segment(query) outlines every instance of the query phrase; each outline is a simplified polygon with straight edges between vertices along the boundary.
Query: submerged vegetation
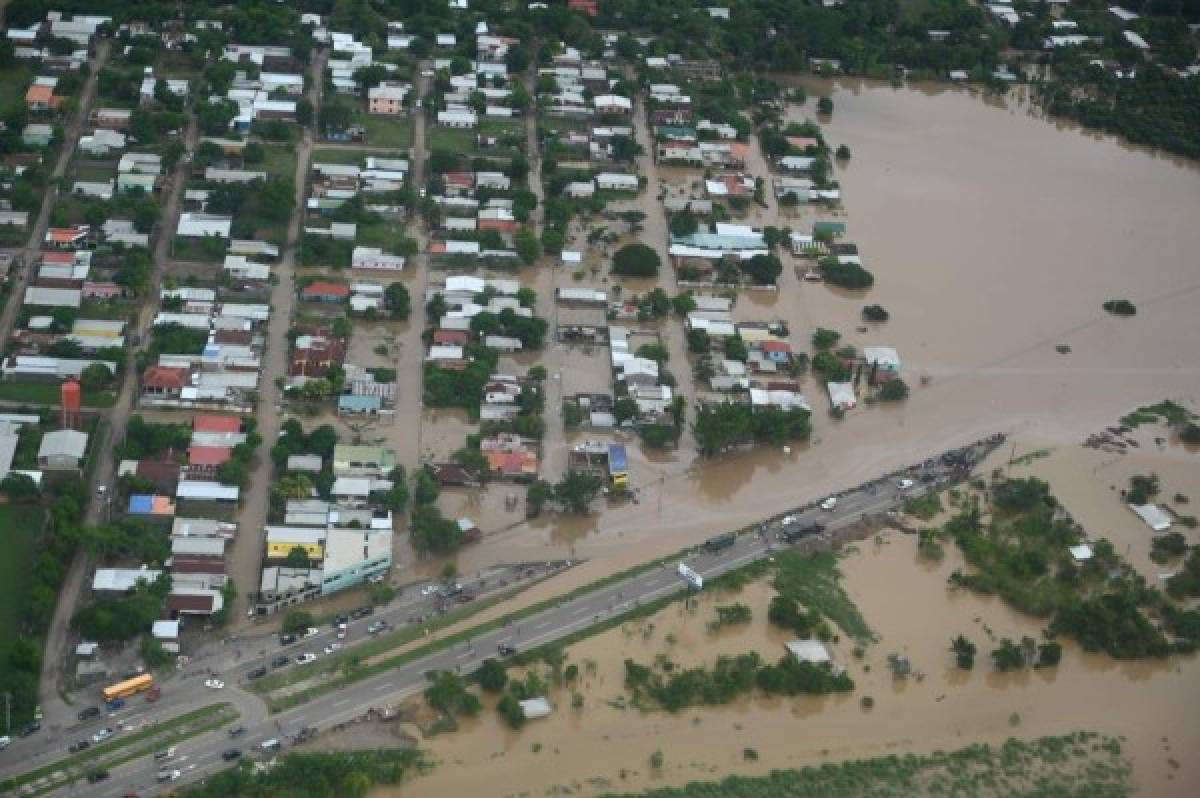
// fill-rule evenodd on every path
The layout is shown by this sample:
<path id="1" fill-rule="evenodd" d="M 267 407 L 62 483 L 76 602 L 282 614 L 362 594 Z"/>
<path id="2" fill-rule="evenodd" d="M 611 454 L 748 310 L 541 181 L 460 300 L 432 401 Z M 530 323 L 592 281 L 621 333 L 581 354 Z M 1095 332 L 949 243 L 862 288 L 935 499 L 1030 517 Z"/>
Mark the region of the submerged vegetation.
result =
<path id="1" fill-rule="evenodd" d="M 1093 557 L 1079 564 L 1073 560 L 1068 548 L 1083 542 L 1083 532 L 1058 504 L 1044 481 L 1031 478 L 995 481 L 989 492 L 993 514 L 986 520 L 978 505 L 969 505 L 942 527 L 942 534 L 954 540 L 973 569 L 970 573 L 955 571 L 950 582 L 979 592 L 998 594 L 1014 607 L 1036 617 L 1050 619 L 1049 634 L 1073 637 L 1087 650 L 1105 652 L 1119 660 L 1166 656 L 1173 652 L 1192 652 L 1200 641 L 1196 634 L 1200 612 L 1177 609 L 1120 558 L 1106 539 L 1091 542 Z M 1023 656 L 1023 662 L 1051 664 L 1040 656 Z M 1010 662 L 1007 652 L 996 663 Z"/>
<path id="2" fill-rule="evenodd" d="M 786 549 L 775 556 L 774 586 L 781 596 L 800 603 L 811 612 L 815 612 L 826 618 L 859 643 L 866 643 L 874 640 L 874 635 L 856 606 L 840 585 L 841 573 L 837 565 L 837 559 L 832 553 L 824 552 L 808 555 Z"/>
<path id="3" fill-rule="evenodd" d="M 1117 740 L 1091 732 L 1080 732 L 1026 741 L 1011 738 L 1000 745 L 977 744 L 951 752 L 938 751 L 927 755 L 890 756 L 776 771 L 760 777 L 730 776 L 719 782 L 693 782 L 684 786 L 656 789 L 640 794 L 646 798 L 808 798 L 845 798 L 868 795 L 878 798 L 907 798 L 914 795 L 969 795 L 978 798 L 1013 798 L 1017 796 L 1087 796 L 1107 798 L 1132 794 L 1131 769 Z M 607 798 L 635 798 L 632 793 Z"/>

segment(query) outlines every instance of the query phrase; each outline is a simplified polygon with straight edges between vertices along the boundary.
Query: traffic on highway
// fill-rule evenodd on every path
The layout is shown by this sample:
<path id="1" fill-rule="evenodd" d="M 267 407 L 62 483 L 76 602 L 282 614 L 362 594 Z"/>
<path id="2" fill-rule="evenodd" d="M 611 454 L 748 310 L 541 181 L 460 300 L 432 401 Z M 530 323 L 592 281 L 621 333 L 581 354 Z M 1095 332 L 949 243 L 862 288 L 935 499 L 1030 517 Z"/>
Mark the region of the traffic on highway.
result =
<path id="1" fill-rule="evenodd" d="M 393 669 L 350 684 L 286 711 L 269 716 L 261 699 L 242 688 L 271 672 L 348 650 L 388 628 L 422 620 L 462 592 L 481 595 L 501 588 L 494 584 L 458 583 L 413 591 L 412 600 L 374 611 L 363 609 L 334 619 L 331 625 L 279 638 L 268 648 L 264 637 L 230 644 L 261 646 L 254 656 L 217 657 L 212 665 L 180 674 L 163 693 L 162 707 L 176 712 L 201 706 L 218 698 L 232 701 L 241 714 L 234 728 L 200 735 L 163 750 L 164 756 L 147 756 L 104 770 L 104 779 L 88 786 L 87 794 L 101 798 L 142 794 L 166 782 L 196 780 L 247 755 L 267 760 L 277 752 L 424 688 L 429 670 L 474 671 L 487 657 L 508 657 L 540 646 L 664 596 L 684 591 L 787 546 L 827 544 L 838 540 L 839 532 L 863 520 L 896 510 L 906 499 L 956 483 L 1004 440 L 995 436 L 773 517 L 742 533 L 716 536 L 677 557 L 623 579 L 586 592 L 462 642 L 446 646 Z M 59 738 L 82 741 L 118 725 L 127 727 L 145 721 L 147 703 L 135 700 L 107 713 L 94 712 Z M 67 745 L 54 745 L 53 756 L 30 745 L 18 768 L 8 761 L 0 772 L 6 777 L 62 756 Z M 685 570 L 697 576 L 697 581 L 680 577 Z"/>

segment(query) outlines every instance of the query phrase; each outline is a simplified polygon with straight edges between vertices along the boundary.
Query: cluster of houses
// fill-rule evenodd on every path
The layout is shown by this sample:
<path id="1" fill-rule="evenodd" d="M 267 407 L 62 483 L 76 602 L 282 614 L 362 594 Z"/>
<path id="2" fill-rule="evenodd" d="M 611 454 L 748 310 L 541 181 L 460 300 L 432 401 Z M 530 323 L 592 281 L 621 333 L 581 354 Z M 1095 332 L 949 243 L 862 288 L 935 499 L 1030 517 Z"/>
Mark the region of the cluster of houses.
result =
<path id="1" fill-rule="evenodd" d="M 183 287 L 161 291 L 164 308 L 154 317 L 155 328 L 175 326 L 205 333 L 206 341 L 200 353 L 163 353 L 142 373 L 140 403 L 145 406 L 180 409 L 222 409 L 242 413 L 252 413 L 261 374 L 266 328 L 270 313 L 269 304 L 220 301 L 214 288 Z"/>
<path id="2" fill-rule="evenodd" d="M 120 157 L 115 166 L 115 177 L 107 180 L 76 180 L 72 185 L 72 193 L 77 196 L 106 201 L 111 200 L 118 193 L 138 192 L 149 195 L 158 192 L 161 186 L 163 169 L 161 156 L 153 153 L 126 152 Z M 113 132 L 97 130 L 92 137 L 92 145 L 95 146 L 95 135 L 100 134 L 102 143 L 101 148 L 106 156 L 118 151 L 124 143 L 124 134 L 114 133 L 114 138 L 110 139 L 104 134 Z"/>
<path id="3" fill-rule="evenodd" d="M 522 350 L 522 342 L 519 338 L 497 335 L 478 336 L 471 330 L 471 320 L 477 315 L 484 312 L 498 315 L 507 309 L 518 316 L 533 317 L 533 310 L 522 305 L 518 297 L 520 282 L 509 279 L 484 278 L 467 275 L 452 275 L 446 277 L 442 285 L 431 285 L 427 290 L 427 301 L 440 294 L 448 309 L 433 330 L 426 360 L 442 368 L 463 369 L 469 361 L 467 345 L 476 338 L 487 348 L 509 353 Z"/>
<path id="4" fill-rule="evenodd" d="M 89 433 L 66 426 L 60 429 L 42 431 L 42 418 L 37 414 L 0 413 L 0 481 L 12 473 L 22 474 L 30 478 L 35 485 L 41 485 L 46 472 L 65 473 L 78 473 L 83 466 L 87 452 L 89 439 Z M 32 434 L 36 431 L 42 432 L 37 451 L 35 468 L 14 468 L 14 460 L 23 434 Z M 78 383 L 67 389 L 78 394 Z"/>
<path id="5" fill-rule="evenodd" d="M 230 129 L 240 133 L 247 133 L 255 121 L 270 120 L 296 121 L 298 99 L 304 91 L 304 77 L 289 47 L 273 45 L 252 45 L 232 43 L 225 45 L 221 59 L 237 64 L 253 65 L 256 70 L 238 70 L 224 98 L 235 105 L 238 110 L 230 122 Z"/>
<path id="6" fill-rule="evenodd" d="M 615 386 L 614 395 L 632 398 L 637 403 L 639 419 L 661 421 L 671 406 L 674 396 L 673 388 L 664 381 L 659 361 L 637 354 L 643 344 L 661 344 L 658 335 L 629 327 L 610 325 L 608 330 L 610 358 Z"/>
<path id="7" fill-rule="evenodd" d="M 87 62 L 91 47 L 96 37 L 102 34 L 103 30 L 111 28 L 112 17 L 78 14 L 66 14 L 52 9 L 43 21 L 25 28 L 9 27 L 5 33 L 7 39 L 12 43 L 14 58 L 39 62 L 44 68 L 61 72 L 77 70 Z M 57 53 L 49 44 L 55 40 L 67 40 L 76 48 L 65 53 Z"/>
<path id="8" fill-rule="evenodd" d="M 356 198 L 362 198 L 364 210 L 378 214 L 385 219 L 396 220 L 404 217 L 404 206 L 394 201 L 393 194 L 405 187 L 409 172 L 408 159 L 367 155 L 363 157 L 363 165 L 315 162 L 311 167 L 310 195 L 305 205 L 309 215 L 326 216 L 333 214 L 347 202 Z M 387 271 L 397 271 L 403 267 L 403 258 L 381 269 Z"/>
<path id="9" fill-rule="evenodd" d="M 449 77 L 449 90 L 441 94 L 435 119 L 438 125 L 451 128 L 478 129 L 482 119 L 506 120 L 518 117 L 522 111 L 511 103 L 513 92 L 506 62 L 507 53 L 519 40 L 489 33 L 487 22 L 479 22 L 476 28 L 476 47 L 475 58 L 467 72 Z M 454 33 L 436 35 L 436 46 L 441 49 L 453 49 L 457 47 L 457 38 Z M 434 71 L 451 70 L 452 59 L 443 56 L 434 58 Z"/>
<path id="10" fill-rule="evenodd" d="M 292 455 L 284 468 L 287 474 L 313 476 L 330 469 L 334 478 L 328 499 L 310 497 L 287 499 L 281 524 L 268 524 L 264 531 L 264 553 L 258 602 L 259 612 L 272 612 L 296 602 L 331 594 L 368 581 L 381 581 L 392 566 L 393 518 L 383 498 L 392 488 L 391 475 L 396 466 L 396 456 L 390 448 L 381 446 L 337 444 L 329 458 L 314 454 Z"/>

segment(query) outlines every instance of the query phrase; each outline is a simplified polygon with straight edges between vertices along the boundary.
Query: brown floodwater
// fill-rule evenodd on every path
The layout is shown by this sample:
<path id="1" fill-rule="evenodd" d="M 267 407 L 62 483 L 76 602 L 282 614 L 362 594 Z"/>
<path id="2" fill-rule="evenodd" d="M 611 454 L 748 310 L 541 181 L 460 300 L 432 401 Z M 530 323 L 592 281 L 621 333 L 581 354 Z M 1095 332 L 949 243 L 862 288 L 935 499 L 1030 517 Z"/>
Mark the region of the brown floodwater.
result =
<path id="1" fill-rule="evenodd" d="M 485 543 L 459 554 L 463 572 L 495 562 L 567 556 L 590 560 L 521 597 L 533 601 L 994 431 L 1013 433 L 1017 455 L 1045 448 L 1051 453 L 1013 470 L 1049 478 L 1061 500 L 1093 537 L 1107 537 L 1153 584 L 1172 568 L 1148 561 L 1149 533 L 1118 499 L 1131 473 L 1159 473 L 1168 503 L 1177 491 L 1200 501 L 1197 452 L 1138 433 L 1142 446 L 1126 455 L 1082 449 L 1079 442 L 1130 409 L 1170 397 L 1196 407 L 1200 360 L 1195 252 L 1200 250 L 1200 168 L 1042 119 L 1023 100 L 976 96 L 967 91 L 845 82 L 832 88 L 836 110 L 825 130 L 831 143 L 849 145 L 854 158 L 839 169 L 846 207 L 835 212 L 752 210 L 750 221 L 804 229 L 816 218 L 841 218 L 877 280 L 871 292 L 856 294 L 800 281 L 787 261 L 778 293 L 742 296 L 738 318 L 787 319 L 800 346 L 815 326 L 838 329 L 849 344 L 896 346 L 914 393 L 902 407 L 862 407 L 834 422 L 819 384 L 804 384 L 814 408 L 814 440 L 789 452 L 769 448 L 700 462 L 688 447 L 665 455 L 629 448 L 637 499 L 589 517 L 518 523 L 490 495 L 512 491 L 495 485 L 477 507 L 493 526 Z M 576 714 L 562 693 L 554 716 L 516 733 L 504 730 L 489 711 L 464 732 L 430 741 L 443 766 L 404 790 L 405 795 L 538 793 L 568 783 L 584 794 L 852 757 L 956 747 L 974 741 L 1092 729 L 1126 736 L 1137 787 L 1145 795 L 1192 795 L 1199 780 L 1186 754 L 1200 748 L 1200 723 L 1192 711 L 1200 691 L 1195 658 L 1152 664 L 1118 663 L 1068 647 L 1061 668 L 1015 675 L 955 671 L 946 652 L 949 637 L 963 631 L 985 650 L 989 636 L 1038 635 L 1041 625 L 991 600 L 946 591 L 945 578 L 959 560 L 952 550 L 940 565 L 915 564 L 912 539 L 895 534 L 844 562 L 849 589 L 882 641 L 867 652 L 868 674 L 843 644 L 836 649 L 860 686 L 852 698 L 748 700 L 726 708 L 644 716 L 603 703 L 620 694 L 621 660 L 667 653 L 679 663 L 709 661 L 717 653 L 755 647 L 774 657 L 780 643 L 764 625 L 764 589 L 751 587 L 740 600 L 756 605 L 756 620 L 745 630 L 708 638 L 702 617 L 683 616 L 673 607 L 658 617 L 649 639 L 615 629 L 572 648 L 572 661 L 597 663 L 585 682 L 585 710 Z M 895 684 L 883 665 L 888 651 L 906 652 L 925 677 Z M 1099 306 L 1109 298 L 1129 298 L 1139 310 L 1133 319 L 1110 318 Z M 861 306 L 882 303 L 893 318 L 859 333 Z M 650 776 L 646 759 L 658 747 L 668 763 L 661 777 Z M 646 194 L 656 196 L 661 177 L 680 187 L 689 179 L 661 169 Z M 570 352 L 547 352 L 553 364 L 570 369 Z M 758 763 L 743 762 L 742 747 L 756 747 Z M 570 433 L 550 440 L 551 449 L 580 438 Z M 857 702 L 865 693 L 877 700 L 869 714 Z M 765 173 L 755 145 L 750 171 Z M 650 215 L 646 236 L 665 227 Z M 442 503 L 463 507 L 468 499 L 445 496 Z"/>
<path id="2" fill-rule="evenodd" d="M 1169 397 L 1194 401 L 1200 381 L 1200 318 L 1193 312 L 1200 283 L 1193 254 L 1200 249 L 1200 169 L 1039 119 L 1018 101 L 981 100 L 966 91 L 932 91 L 856 83 L 837 88 L 828 139 L 851 148 L 854 158 L 839 172 L 846 208 L 833 214 L 805 209 L 779 217 L 777 209 L 753 211 L 751 221 L 803 228 L 815 218 L 841 217 L 877 280 L 873 290 L 858 296 L 798 280 L 788 262 L 778 294 L 745 295 L 738 301 L 739 318 L 786 318 L 800 346 L 815 326 L 838 329 L 850 344 L 896 346 L 914 393 L 902 407 L 861 407 L 839 422 L 829 418 L 823 388 L 810 378 L 804 384 L 814 409 L 814 439 L 806 449 L 759 450 L 701 462 L 689 446 L 664 455 L 630 449 L 638 502 L 606 509 L 598 519 L 513 526 L 460 555 L 465 570 L 499 560 L 572 555 L 594 560 L 576 573 L 581 579 L 662 553 L 993 431 L 1013 432 L 1031 446 L 1073 444 L 1133 407 Z M 857 333 L 862 305 L 879 302 L 893 314 L 890 321 Z M 1132 319 L 1110 318 L 1099 305 L 1114 296 L 1132 299 L 1139 311 Z M 664 226 L 651 215 L 646 221 L 647 241 Z M 751 171 L 765 169 L 755 146 Z M 500 529 L 512 522 L 506 513 L 494 519 Z M 671 367 L 686 378 L 686 367 L 672 361 Z M 686 182 L 671 170 L 672 185 Z"/>
<path id="3" fill-rule="evenodd" d="M 990 669 L 987 654 L 998 637 L 1039 636 L 1043 624 L 1010 610 L 999 600 L 947 589 L 947 575 L 964 564 L 953 548 L 940 564 L 917 561 L 913 537 L 891 532 L 862 543 L 843 562 L 846 588 L 880 639 L 857 661 L 849 639 L 834 644 L 835 659 L 846 666 L 858 685 L 853 695 L 788 699 L 747 698 L 728 706 L 642 714 L 621 704 L 624 659 L 648 664 L 662 656 L 681 666 L 709 664 L 718 656 L 756 650 L 769 660 L 781 656 L 787 637 L 764 620 L 772 591 L 765 580 L 736 593 L 706 594 L 693 611 L 676 604 L 646 620 L 625 625 L 571 647 L 568 660 L 580 666 L 583 709 L 571 707 L 572 688 L 551 688 L 554 715 L 515 732 L 502 725 L 489 702 L 483 714 L 455 733 L 421 741 L 439 763 L 432 773 L 402 788 L 407 796 L 558 794 L 595 795 L 610 789 L 634 789 L 718 778 L 731 771 L 762 774 L 778 768 L 912 751 L 946 750 L 979 741 L 998 742 L 1009 736 L 1030 737 L 1090 729 L 1121 737 L 1134 764 L 1133 781 L 1140 795 L 1192 796 L 1199 778 L 1188 756 L 1200 743 L 1200 721 L 1191 709 L 1200 695 L 1200 671 L 1195 657 L 1145 663 L 1121 663 L 1068 646 L 1058 668 L 1003 675 Z M 715 604 L 749 604 L 755 614 L 749 625 L 709 632 Z M 947 641 L 960 632 L 981 649 L 976 669 L 966 673 L 952 666 Z M 892 652 L 909 656 L 915 675 L 901 681 L 892 676 L 885 663 Z M 654 750 L 662 750 L 666 764 L 661 773 L 652 773 L 647 759 Z M 756 763 L 743 760 L 745 747 L 759 753 Z M 859 706 L 865 694 L 876 700 L 871 711 Z"/>

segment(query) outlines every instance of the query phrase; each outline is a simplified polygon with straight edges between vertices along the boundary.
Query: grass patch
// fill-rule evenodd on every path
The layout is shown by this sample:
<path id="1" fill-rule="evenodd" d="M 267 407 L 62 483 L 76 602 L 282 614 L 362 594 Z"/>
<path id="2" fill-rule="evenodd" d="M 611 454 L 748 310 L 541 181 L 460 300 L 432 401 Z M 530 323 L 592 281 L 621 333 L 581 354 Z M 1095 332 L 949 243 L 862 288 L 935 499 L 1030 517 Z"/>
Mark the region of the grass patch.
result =
<path id="1" fill-rule="evenodd" d="M 410 775 L 423 772 L 432 767 L 421 752 L 412 748 L 326 753 L 290 753 L 280 759 L 268 769 L 241 767 L 229 769 L 209 777 L 201 784 L 185 787 L 179 794 L 188 798 L 226 798 L 230 796 L 306 796 L 363 795 L 373 786 L 399 784 Z"/>
<path id="2" fill-rule="evenodd" d="M 0 505 L 0 529 L 4 530 L 5 550 L 4 556 L 0 558 L 0 683 L 11 684 L 7 674 L 11 644 L 21 636 L 20 623 L 28 599 L 29 569 L 34 553 L 34 545 L 44 523 L 44 513 L 38 505 Z"/>
<path id="3" fill-rule="evenodd" d="M 1131 764 L 1123 757 L 1120 741 L 1092 732 L 1075 733 L 1026 741 L 1011 738 L 1000 745 L 977 744 L 951 752 L 939 751 L 925 755 L 890 756 L 826 764 L 791 770 L 778 770 L 761 777 L 731 776 L 719 782 L 693 782 L 684 786 L 660 788 L 643 793 L 609 794 L 609 798 L 710 798 L 763 798 L 820 796 L 824 798 L 845 798 L 868 795 L 878 798 L 905 798 L 916 795 L 969 795 L 978 798 L 1009 798 L 1013 796 L 1127 796 L 1132 794 Z"/>
<path id="4" fill-rule="evenodd" d="M 0 70 L 0 107 L 8 108 L 16 104 L 24 105 L 24 96 L 33 77 L 32 69 L 28 64 L 17 59 Z"/>
<path id="5" fill-rule="evenodd" d="M 477 150 L 477 132 L 473 129 L 462 129 L 434 125 L 428 127 L 426 133 L 428 141 L 427 147 L 430 151 L 439 150 L 446 150 L 463 154 L 474 154 Z"/>
<path id="6" fill-rule="evenodd" d="M 773 586 L 780 594 L 794 599 L 807 608 L 818 612 L 836 624 L 859 643 L 870 643 L 876 638 L 862 615 L 840 585 L 841 575 L 835 554 L 828 552 L 807 555 L 794 551 L 786 550 L 775 554 L 776 573 Z"/>
<path id="7" fill-rule="evenodd" d="M 26 403 L 34 405 L 60 406 L 61 389 L 59 385 L 50 383 L 37 383 L 6 381 L 0 381 L 0 400 Z M 107 408 L 115 404 L 116 396 L 113 392 L 105 391 L 101 392 L 83 392 L 83 402 L 85 406 Z"/>
<path id="8" fill-rule="evenodd" d="M 368 153 L 364 150 L 349 148 L 323 148 L 314 151 L 311 163 L 350 164 L 361 165 Z"/>
<path id="9" fill-rule="evenodd" d="M 293 145 L 262 142 L 265 155 L 263 162 L 256 165 L 248 165 L 246 169 L 260 169 L 267 172 L 271 177 L 278 177 L 288 179 L 294 179 L 296 168 L 296 153 Z"/>
<path id="10" fill-rule="evenodd" d="M 68 757 L 12 778 L 3 783 L 4 789 L 9 790 L 44 779 L 49 779 L 34 791 L 22 794 L 29 796 L 42 794 L 78 778 L 81 774 L 98 767 L 110 768 L 137 758 L 160 748 L 217 728 L 236 719 L 240 715 L 230 703 L 221 703 L 200 708 L 155 725 L 89 748 L 85 752 Z"/>
<path id="11" fill-rule="evenodd" d="M 919 497 L 909 498 L 904 502 L 903 509 L 905 514 L 927 521 L 931 519 L 944 509 L 939 494 L 935 493 L 929 493 Z"/>
<path id="12" fill-rule="evenodd" d="M 414 128 L 411 116 L 385 116 L 357 113 L 352 121 L 363 126 L 366 132 L 366 143 L 372 147 L 392 149 L 410 149 L 413 142 Z M 471 140 L 471 149 L 475 146 L 474 139 Z"/>

